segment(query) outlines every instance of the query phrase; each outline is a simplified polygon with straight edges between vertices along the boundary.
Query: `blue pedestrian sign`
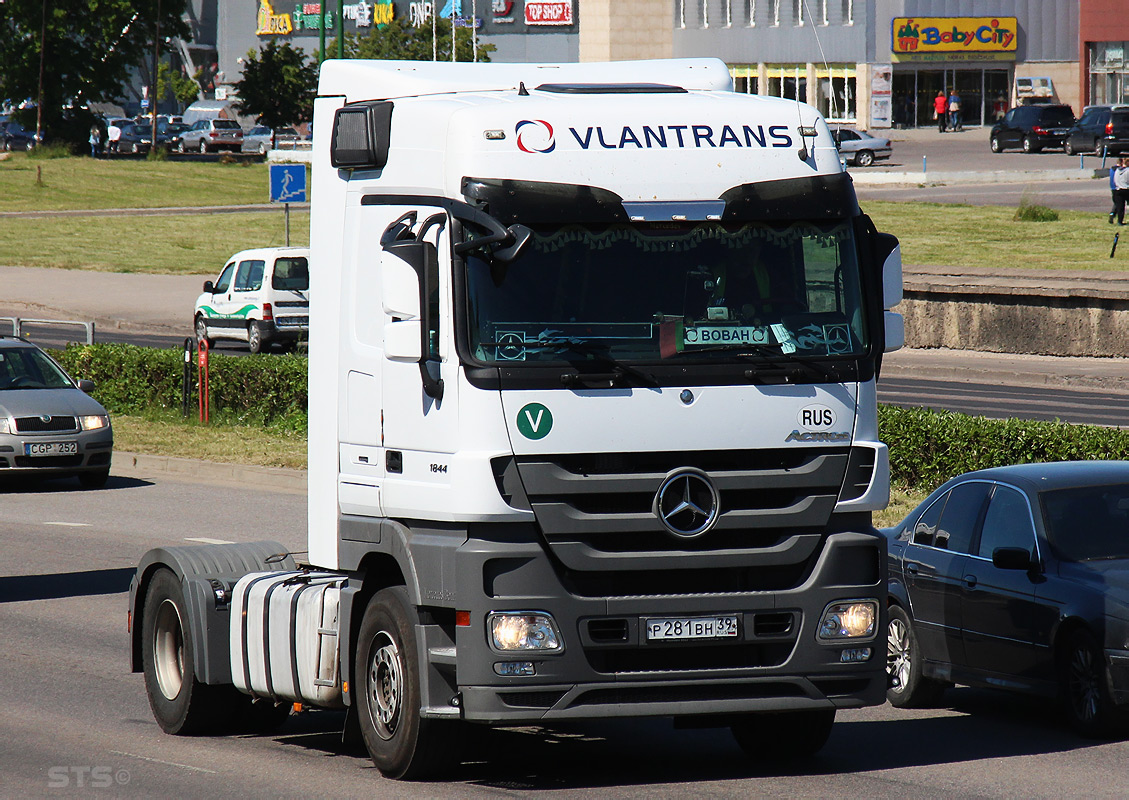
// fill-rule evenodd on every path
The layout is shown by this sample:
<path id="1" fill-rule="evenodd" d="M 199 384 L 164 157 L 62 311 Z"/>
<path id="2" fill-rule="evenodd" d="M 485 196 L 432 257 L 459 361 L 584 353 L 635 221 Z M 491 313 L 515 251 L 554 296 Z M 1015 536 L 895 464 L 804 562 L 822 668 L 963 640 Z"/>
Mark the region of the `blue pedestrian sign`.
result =
<path id="1" fill-rule="evenodd" d="M 292 203 L 303 203 L 307 201 L 306 188 L 306 168 L 304 164 L 269 164 L 270 194 L 271 202 Z"/>

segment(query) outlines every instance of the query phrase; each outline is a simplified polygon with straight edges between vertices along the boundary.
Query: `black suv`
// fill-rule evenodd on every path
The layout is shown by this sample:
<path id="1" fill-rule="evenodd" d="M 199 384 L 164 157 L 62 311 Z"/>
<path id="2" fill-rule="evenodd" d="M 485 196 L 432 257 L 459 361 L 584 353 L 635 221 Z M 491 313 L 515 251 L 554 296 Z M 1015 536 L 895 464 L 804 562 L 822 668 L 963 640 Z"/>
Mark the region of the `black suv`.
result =
<path id="1" fill-rule="evenodd" d="M 1122 154 L 1129 151 L 1129 106 L 1114 108 L 1111 114 L 1110 122 L 1106 125 L 1106 135 L 1101 143 L 1106 149 L 1109 154 Z"/>
<path id="2" fill-rule="evenodd" d="M 1012 109 L 991 128 L 990 143 L 992 152 L 999 153 L 1010 147 L 1020 147 L 1025 153 L 1036 153 L 1047 147 L 1057 148 L 1062 147 L 1068 130 L 1076 123 L 1070 105 L 1021 105 Z"/>
<path id="3" fill-rule="evenodd" d="M 1082 115 L 1068 133 L 1064 145 L 1065 152 L 1069 155 L 1086 152 L 1100 152 L 1106 144 L 1106 137 L 1113 133 L 1113 113 L 1118 112 L 1119 127 L 1124 129 L 1129 118 L 1129 105 L 1093 105 L 1085 108 Z M 1122 145 L 1126 145 L 1127 131 L 1123 131 L 1121 137 Z"/>

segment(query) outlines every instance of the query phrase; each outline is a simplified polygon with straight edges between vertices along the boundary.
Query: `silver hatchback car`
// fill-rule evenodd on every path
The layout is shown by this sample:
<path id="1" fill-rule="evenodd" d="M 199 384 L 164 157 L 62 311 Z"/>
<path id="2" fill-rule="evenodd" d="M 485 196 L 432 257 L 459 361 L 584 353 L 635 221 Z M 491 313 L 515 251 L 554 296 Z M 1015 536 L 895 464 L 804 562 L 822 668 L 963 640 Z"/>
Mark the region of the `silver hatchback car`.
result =
<path id="1" fill-rule="evenodd" d="M 93 381 L 73 381 L 58 364 L 36 345 L 22 338 L 0 335 L 0 482 L 6 477 L 51 477 L 74 476 L 87 488 L 104 486 L 109 474 L 113 445 L 113 434 L 109 414 L 103 406 L 86 393 L 94 389 Z"/>

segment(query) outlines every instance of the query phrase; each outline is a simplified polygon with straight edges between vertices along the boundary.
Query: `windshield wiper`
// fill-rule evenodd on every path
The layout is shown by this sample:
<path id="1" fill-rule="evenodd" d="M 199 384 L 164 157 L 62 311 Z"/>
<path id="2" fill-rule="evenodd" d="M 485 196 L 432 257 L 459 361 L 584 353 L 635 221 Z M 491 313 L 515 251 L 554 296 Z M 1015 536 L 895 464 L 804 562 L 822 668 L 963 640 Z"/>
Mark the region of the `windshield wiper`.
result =
<path id="1" fill-rule="evenodd" d="M 561 384 L 567 387 L 595 382 L 607 382 L 610 389 L 625 375 L 631 375 L 644 386 L 653 386 L 657 385 L 653 378 L 635 368 L 622 363 L 610 355 L 610 344 L 576 337 L 552 337 L 553 331 L 545 331 L 533 342 L 526 342 L 526 349 L 535 352 L 565 352 L 570 351 L 581 356 L 590 357 L 592 361 L 612 368 L 612 372 L 604 373 L 581 372 L 561 374 Z M 564 359 L 575 365 L 583 362 L 578 359 Z"/>
<path id="2" fill-rule="evenodd" d="M 768 359 L 782 359 L 795 365 L 798 373 L 800 369 L 809 369 L 836 383 L 842 379 L 838 369 L 833 370 L 816 361 L 797 357 L 793 351 L 786 351 L 782 342 L 763 343 L 749 342 L 732 342 L 722 344 L 704 346 L 681 350 L 672 355 L 679 356 L 689 353 L 712 352 L 729 352 L 739 357 L 759 356 Z M 757 376 L 757 370 L 746 370 L 745 377 L 750 379 Z"/>

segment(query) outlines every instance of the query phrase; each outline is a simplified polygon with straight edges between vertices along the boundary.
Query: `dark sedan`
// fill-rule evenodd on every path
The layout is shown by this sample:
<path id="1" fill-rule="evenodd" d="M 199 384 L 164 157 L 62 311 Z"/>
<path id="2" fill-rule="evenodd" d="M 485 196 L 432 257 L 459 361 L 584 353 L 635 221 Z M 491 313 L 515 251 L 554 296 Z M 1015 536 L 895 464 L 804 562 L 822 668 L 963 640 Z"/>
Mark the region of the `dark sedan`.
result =
<path id="1" fill-rule="evenodd" d="M 890 540 L 888 669 L 891 681 L 888 698 L 897 707 L 919 707 L 935 703 L 945 688 L 954 684 L 1000 688 L 1061 699 L 1072 726 L 1086 737 L 1104 737 L 1125 732 L 1129 710 L 1129 462 L 1092 461 L 1010 466 L 964 474 L 943 484 L 898 525 L 885 531 Z"/>
<path id="2" fill-rule="evenodd" d="M 120 135 L 117 142 L 116 153 L 121 154 L 147 154 L 152 146 L 151 127 L 128 123 L 122 123 L 120 127 Z"/>
<path id="3" fill-rule="evenodd" d="M 28 151 L 33 149 L 36 143 L 35 131 L 24 128 L 20 123 L 14 121 L 0 122 L 0 134 L 3 149 L 7 151 Z"/>

